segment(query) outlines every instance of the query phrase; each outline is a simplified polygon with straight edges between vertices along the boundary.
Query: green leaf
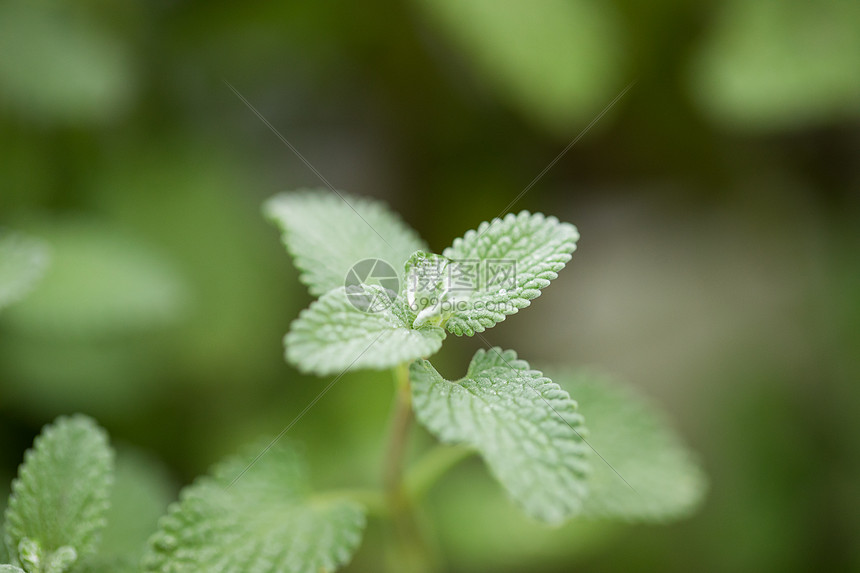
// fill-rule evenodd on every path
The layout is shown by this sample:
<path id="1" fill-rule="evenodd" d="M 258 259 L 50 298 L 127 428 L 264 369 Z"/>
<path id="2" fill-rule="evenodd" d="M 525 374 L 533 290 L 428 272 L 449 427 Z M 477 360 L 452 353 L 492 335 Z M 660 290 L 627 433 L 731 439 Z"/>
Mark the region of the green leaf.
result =
<path id="1" fill-rule="evenodd" d="M 349 369 L 384 369 L 435 353 L 441 346 L 446 332 L 437 326 L 425 326 L 415 329 L 410 326 L 416 317 L 407 308 L 402 297 L 391 301 L 392 293 L 373 285 L 365 285 L 361 291 L 348 291 L 342 287 L 329 292 L 316 301 L 293 322 L 285 340 L 287 360 L 304 372 L 310 372 L 320 375 L 337 374 Z M 364 312 L 359 307 L 365 307 L 365 300 L 389 301 L 389 305 L 376 312 Z"/>
<path id="2" fill-rule="evenodd" d="M 12 565 L 5 564 L 0 566 L 0 573 L 26 573 L 21 569 Z"/>
<path id="3" fill-rule="evenodd" d="M 456 294 L 450 317 L 446 324 L 447 330 L 457 335 L 471 335 L 491 327 L 530 304 L 569 261 L 579 238 L 578 230 L 572 225 L 560 222 L 555 218 L 523 211 L 517 215 L 509 214 L 502 219 L 482 223 L 477 230 L 470 230 L 442 253 L 457 264 L 479 263 L 479 274 L 476 286 Z"/>
<path id="4" fill-rule="evenodd" d="M 37 230 L 51 248 L 51 265 L 43 279 L 27 298 L 7 311 L 6 319 L 11 326 L 30 333 L 67 336 L 106 335 L 138 331 L 172 322 L 181 314 L 186 298 L 186 286 L 175 268 L 148 246 L 99 221 L 86 219 L 49 221 Z"/>
<path id="5" fill-rule="evenodd" d="M 608 464 L 594 456 L 592 462 L 593 472 L 588 481 L 590 493 L 584 504 L 584 514 L 597 517 L 620 518 L 631 521 L 657 521 L 689 515 L 701 503 L 706 487 L 705 476 L 692 455 L 666 421 L 661 412 L 629 387 L 619 385 L 597 375 L 582 373 L 567 373 L 555 379 L 576 397 L 589 426 L 589 442 Z"/>
<path id="6" fill-rule="evenodd" d="M 19 300 L 30 291 L 42 276 L 49 263 L 49 255 L 48 248 L 42 241 L 14 234 L 1 234 L 0 239 L 0 309 L 5 307 Z"/>
<path id="7" fill-rule="evenodd" d="M 216 466 L 211 477 L 203 477 L 182 491 L 180 500 L 161 521 L 159 531 L 151 538 L 148 555 L 144 565 L 145 570 L 169 573 L 197 573 L 203 571 L 237 571 L 261 573 L 303 573 L 332 571 L 348 562 L 360 542 L 365 522 L 364 510 L 353 502 L 333 497 L 313 497 L 308 490 L 305 467 L 293 450 L 278 446 L 272 447 L 257 459 L 266 446 L 262 444 L 243 455 L 232 458 Z"/>
<path id="8" fill-rule="evenodd" d="M 512 499 L 534 518 L 550 523 L 559 523 L 580 511 L 586 492 L 585 481 L 589 466 L 586 460 L 588 447 L 582 439 L 582 418 L 576 411 L 577 405 L 564 390 L 523 361 L 516 358 L 515 352 L 494 348 L 488 351 L 479 350 L 472 360 L 465 378 L 448 382 L 426 360 L 416 361 L 410 368 L 414 409 L 418 420 L 443 442 L 468 444 L 478 450 L 494 476 L 505 488 Z"/>
<path id="9" fill-rule="evenodd" d="M 380 259 L 389 265 L 402 279 L 402 265 L 414 251 L 426 248 L 419 236 L 382 202 L 341 193 L 305 190 L 276 195 L 267 201 L 264 207 L 265 215 L 282 229 L 282 241 L 294 258 L 294 263 L 301 273 L 300 278 L 309 288 L 311 294 L 318 296 L 344 285 L 348 273 L 353 266 L 366 259 Z"/>
<path id="10" fill-rule="evenodd" d="M 0 92 L 6 108 L 11 108 L 34 120 L 40 125 L 52 120 L 76 122 L 110 120 L 122 113 L 130 104 L 136 83 L 135 72 L 127 47 L 131 45 L 127 38 L 121 37 L 103 25 L 95 11 L 79 4 L 30 2 L 26 0 L 6 0 L 0 4 Z"/>
<path id="11" fill-rule="evenodd" d="M 860 115 L 860 67 L 856 61 L 860 50 L 860 3 L 841 0 L 822 0 L 812 3 L 775 0 L 731 0 L 719 4 L 716 16 L 692 68 L 691 82 L 697 99 L 718 125 L 729 125 L 742 130 L 771 130 L 799 128 L 823 122 L 832 122 Z"/>
<path id="12" fill-rule="evenodd" d="M 47 426 L 35 441 L 34 447 L 25 454 L 25 460 L 13 485 L 6 517 L 5 541 L 9 551 L 29 571 L 33 571 L 36 563 L 41 563 L 39 571 L 65 571 L 72 564 L 75 568 L 95 551 L 108 509 L 113 463 L 113 456 L 106 434 L 89 418 L 79 415 L 69 418 L 61 417 L 52 425 Z"/>
<path id="13" fill-rule="evenodd" d="M 623 53 L 621 32 L 613 5 L 592 0 L 542 0 L 538 2 L 499 2 L 495 0 L 417 0 L 431 20 L 446 33 L 457 50 L 456 59 L 469 61 L 474 66 L 477 86 L 491 86 L 490 98 L 505 97 L 547 128 L 565 133 L 578 122 L 589 119 L 612 98 L 620 68 L 620 57 Z"/>

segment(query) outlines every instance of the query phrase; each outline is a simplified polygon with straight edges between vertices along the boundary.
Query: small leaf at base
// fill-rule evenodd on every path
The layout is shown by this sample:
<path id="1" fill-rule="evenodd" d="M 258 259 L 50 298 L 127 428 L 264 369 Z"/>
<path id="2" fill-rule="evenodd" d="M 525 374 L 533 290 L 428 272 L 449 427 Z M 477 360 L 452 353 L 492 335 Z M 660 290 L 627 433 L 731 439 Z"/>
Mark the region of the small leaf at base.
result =
<path id="1" fill-rule="evenodd" d="M 150 539 L 149 550 L 144 562 L 144 571 L 170 573 L 197 573 L 203 571 L 236 571 L 260 573 L 303 573 L 334 570 L 348 562 L 360 542 L 365 520 L 363 508 L 353 502 L 335 498 L 314 498 L 308 491 L 305 469 L 295 452 L 285 447 L 261 444 L 244 455 L 232 458 L 216 466 L 211 477 L 203 477 L 182 491 L 180 500 L 160 522 L 159 531 Z"/>

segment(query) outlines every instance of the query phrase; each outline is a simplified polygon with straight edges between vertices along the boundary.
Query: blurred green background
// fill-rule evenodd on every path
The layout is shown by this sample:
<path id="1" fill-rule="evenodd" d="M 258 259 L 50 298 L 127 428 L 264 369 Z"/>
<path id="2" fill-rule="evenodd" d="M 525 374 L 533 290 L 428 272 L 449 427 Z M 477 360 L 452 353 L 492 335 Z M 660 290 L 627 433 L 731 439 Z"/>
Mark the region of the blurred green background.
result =
<path id="1" fill-rule="evenodd" d="M 428 510 L 450 571 L 860 571 L 860 434 L 856 422 L 860 391 L 860 3 L 844 0 L 809 3 L 770 0 L 603 2 L 584 0 L 414 0 L 401 3 L 269 2 L 3 0 L 0 4 L 0 226 L 46 243 L 52 263 L 32 294 L 0 313 L 0 486 L 5 488 L 38 429 L 61 413 L 84 412 L 100 420 L 120 448 L 124 510 L 140 517 L 116 537 L 145 539 L 168 499 L 213 462 L 262 434 L 275 435 L 317 395 L 327 381 L 300 375 L 283 361 L 281 339 L 293 317 L 310 302 L 273 228 L 260 216 L 261 201 L 278 191 L 322 184 L 224 84 L 228 80 L 337 188 L 386 200 L 439 251 L 467 229 L 498 215 L 630 82 L 637 84 L 510 209 L 542 211 L 578 225 L 582 238 L 570 266 L 532 307 L 486 333 L 491 343 L 514 348 L 535 367 L 587 364 L 626 379 L 661 403 L 702 459 L 712 482 L 707 502 L 694 518 L 662 527 L 575 522 L 556 531 L 531 523 L 507 502 L 476 460 L 460 466 L 432 492 Z M 318 486 L 376 485 L 393 387 L 386 372 L 348 374 L 288 434 L 308 452 Z M 460 376 L 480 341 L 451 337 L 439 358 L 443 375 Z M 380 532 L 372 525 L 349 571 L 378 571 Z"/>

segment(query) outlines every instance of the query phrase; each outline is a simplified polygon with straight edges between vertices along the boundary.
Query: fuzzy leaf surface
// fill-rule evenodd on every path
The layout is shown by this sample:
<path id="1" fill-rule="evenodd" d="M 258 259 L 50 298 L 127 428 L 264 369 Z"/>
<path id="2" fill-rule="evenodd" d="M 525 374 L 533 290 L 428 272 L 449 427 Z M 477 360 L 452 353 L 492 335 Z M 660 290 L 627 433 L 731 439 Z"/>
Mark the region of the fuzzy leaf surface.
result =
<path id="1" fill-rule="evenodd" d="M 364 510 L 353 502 L 335 498 L 315 498 L 309 492 L 304 464 L 290 448 L 277 446 L 270 449 L 233 484 L 235 479 L 249 466 L 266 444 L 262 444 L 243 455 L 232 458 L 216 466 L 211 476 L 202 477 L 182 492 L 179 500 L 161 520 L 159 530 L 150 540 L 149 551 L 144 563 L 144 571 L 168 573 L 227 572 L 284 573 L 309 573 L 330 572 L 347 563 L 360 542 L 365 522 Z"/>
<path id="2" fill-rule="evenodd" d="M 364 312 L 357 308 L 346 289 L 342 287 L 326 294 L 301 313 L 293 323 L 285 339 L 287 360 L 303 371 L 321 375 L 337 374 L 349 369 L 384 369 L 435 353 L 441 346 L 446 334 L 442 328 L 428 325 L 415 329 L 411 328 L 414 318 L 401 297 L 379 312 Z M 383 298 L 389 296 L 381 287 L 367 285 L 364 292 Z"/>
<path id="3" fill-rule="evenodd" d="M 571 224 L 559 222 L 556 218 L 522 211 L 517 215 L 509 214 L 503 218 L 483 223 L 475 230 L 470 230 L 444 251 L 442 255 L 458 264 L 476 260 L 480 266 L 480 276 L 476 288 L 459 293 L 445 327 L 451 333 L 470 336 L 491 327 L 530 304 L 569 261 L 579 238 L 578 230 Z"/>
<path id="4" fill-rule="evenodd" d="M 101 531 L 106 522 L 113 468 L 113 454 L 104 431 L 89 418 L 80 415 L 61 419 L 46 427 L 25 455 L 25 460 L 12 487 L 12 492 L 5 515 L 5 542 L 10 554 L 29 571 L 28 563 L 41 562 L 47 572 L 49 563 L 57 564 L 51 570 L 61 571 L 78 570 L 81 562 L 95 552 Z"/>
<path id="5" fill-rule="evenodd" d="M 447 381 L 425 360 L 414 362 L 410 369 L 413 403 L 417 419 L 442 442 L 466 444 L 476 449 L 485 460 L 492 474 L 504 487 L 512 499 L 529 515 L 539 520 L 554 524 L 562 522 L 579 511 L 586 493 L 585 481 L 588 473 L 587 447 L 580 434 L 584 432 L 582 417 L 577 412 L 577 405 L 564 390 L 523 361 L 517 359 L 515 352 L 494 348 L 488 351 L 479 350 L 475 355 L 464 378 L 456 381 Z"/>
<path id="6" fill-rule="evenodd" d="M 279 194 L 269 199 L 264 206 L 265 215 L 281 229 L 283 242 L 293 257 L 302 282 L 308 286 L 311 294 L 318 296 L 344 285 L 349 270 L 360 261 L 368 259 L 382 259 L 402 278 L 402 265 L 414 251 L 426 248 L 421 238 L 382 202 L 341 193 L 304 190 Z"/>

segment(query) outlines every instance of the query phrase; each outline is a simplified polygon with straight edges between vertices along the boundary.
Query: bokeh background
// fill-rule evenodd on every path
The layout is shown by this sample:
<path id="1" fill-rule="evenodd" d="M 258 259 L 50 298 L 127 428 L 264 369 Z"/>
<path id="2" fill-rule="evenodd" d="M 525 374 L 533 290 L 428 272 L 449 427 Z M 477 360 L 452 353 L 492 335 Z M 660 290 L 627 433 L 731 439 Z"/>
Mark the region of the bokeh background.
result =
<path id="1" fill-rule="evenodd" d="M 279 432 L 323 387 L 326 381 L 300 375 L 283 361 L 281 337 L 310 298 L 259 205 L 277 191 L 323 184 L 223 83 L 233 84 L 332 184 L 343 190 L 386 200 L 439 251 L 467 229 L 508 209 L 542 211 L 577 224 L 583 237 L 570 265 L 533 306 L 486 333 L 493 344 L 515 348 L 536 367 L 589 365 L 630 382 L 661 404 L 702 460 L 712 483 L 701 512 L 682 522 L 654 527 L 578 521 L 555 531 L 531 523 L 508 504 L 477 461 L 461 465 L 432 492 L 429 510 L 449 571 L 860 571 L 860 434 L 856 422 L 860 397 L 860 3 L 840 0 L 809 3 L 772 0 L 601 2 L 589 0 L 419 0 L 369 3 L 56 0 L 52 2 L 3 0 L 0 4 L 0 226 L 48 244 L 53 262 L 31 296 L 0 312 L 0 486 L 5 489 L 34 434 L 60 413 L 84 412 L 100 420 L 120 450 L 124 510 L 138 518 L 110 531 L 117 551 L 133 550 L 181 486 L 250 439 Z M 378 484 L 382 440 L 389 414 L 392 387 L 387 373 L 346 375 L 289 434 L 309 455 L 319 487 Z M 480 342 L 451 337 L 440 357 L 443 374 L 459 375 Z M 630 90 L 513 206 L 508 204 L 634 80 Z M 378 533 L 372 525 L 349 571 L 378 571 Z"/>

